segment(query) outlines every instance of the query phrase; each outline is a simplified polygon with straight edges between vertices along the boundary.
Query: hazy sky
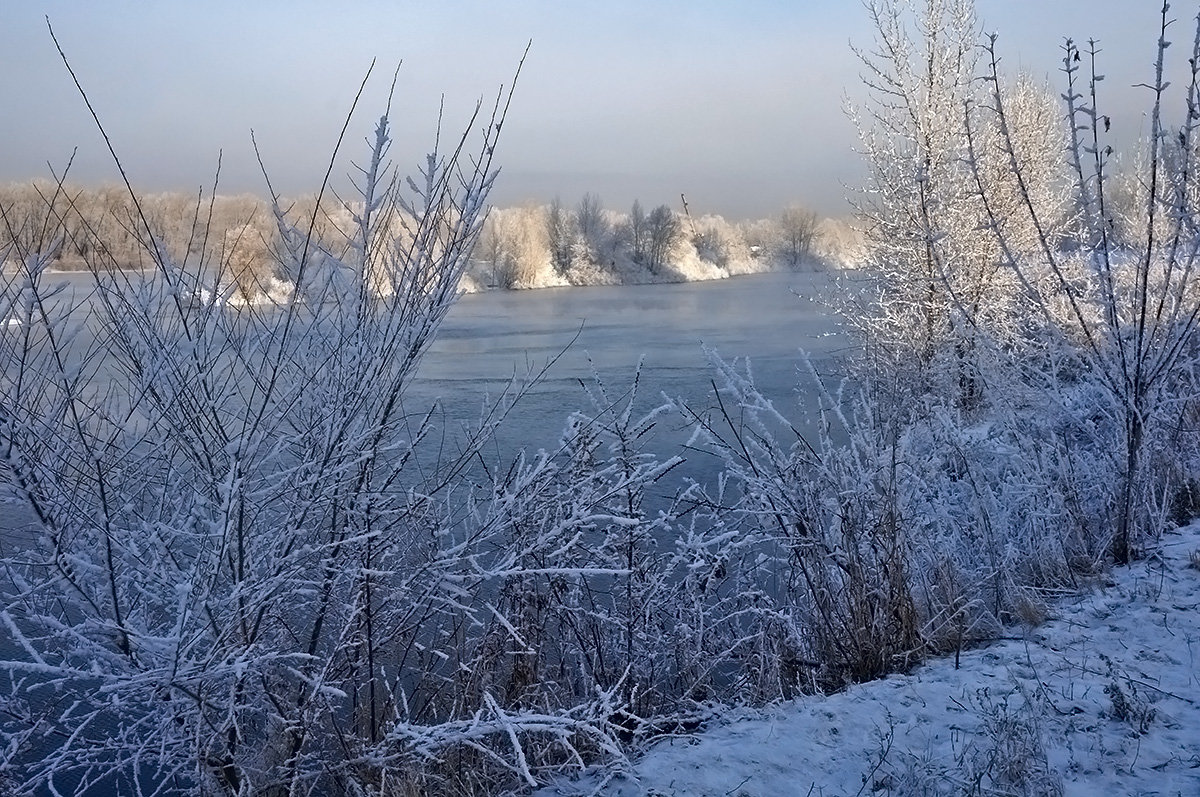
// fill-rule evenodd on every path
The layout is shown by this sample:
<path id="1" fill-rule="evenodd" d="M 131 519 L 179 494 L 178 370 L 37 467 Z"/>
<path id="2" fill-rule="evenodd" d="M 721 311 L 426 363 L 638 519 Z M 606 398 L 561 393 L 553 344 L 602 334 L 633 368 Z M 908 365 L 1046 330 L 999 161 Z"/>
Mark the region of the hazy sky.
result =
<path id="1" fill-rule="evenodd" d="M 401 57 L 394 156 L 401 164 L 416 163 L 432 140 L 440 94 L 444 93 L 452 126 L 475 102 L 508 82 L 528 39 L 533 41 L 498 155 L 503 171 L 492 200 L 500 206 L 560 197 L 572 204 L 590 190 L 610 206 L 676 204 L 684 191 L 694 212 L 718 212 L 733 218 L 765 216 L 794 201 L 833 215 L 847 212 L 845 186 L 859 183 L 863 170 L 842 102 L 862 95 L 850 43 L 869 47 L 873 36 L 858 0 L 442 0 L 255 0 L 188 2 L 140 0 L 0 0 L 0 181 L 25 180 L 62 166 L 77 145 L 74 179 L 85 184 L 113 180 L 116 174 L 46 31 L 47 15 L 134 180 L 144 190 L 194 190 L 211 184 L 219 150 L 224 152 L 221 192 L 263 191 L 249 138 L 253 128 L 277 189 L 290 195 L 316 189 L 354 93 L 373 56 L 378 69 L 354 123 L 349 158 L 383 109 L 392 70 Z M 1006 63 L 1056 80 L 1061 37 L 1099 38 L 1105 49 L 1114 131 L 1132 136 L 1145 124 L 1132 83 L 1150 80 L 1159 3 L 1154 0 L 976 0 L 984 29 L 998 31 Z M 1175 58 L 1186 58 L 1196 3 L 1178 3 Z"/>

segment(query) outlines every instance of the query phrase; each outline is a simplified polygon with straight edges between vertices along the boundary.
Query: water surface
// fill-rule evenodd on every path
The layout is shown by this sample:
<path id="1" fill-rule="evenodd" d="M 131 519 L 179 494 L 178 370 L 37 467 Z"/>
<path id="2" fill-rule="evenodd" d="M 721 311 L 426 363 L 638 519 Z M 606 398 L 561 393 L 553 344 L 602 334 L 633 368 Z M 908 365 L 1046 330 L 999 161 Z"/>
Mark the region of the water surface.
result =
<path id="1" fill-rule="evenodd" d="M 808 352 L 819 371 L 833 373 L 846 344 L 830 307 L 838 283 L 829 274 L 780 272 L 710 282 L 489 292 L 464 296 L 453 306 L 405 398 L 405 412 L 417 414 L 436 404 L 451 444 L 460 430 L 477 420 L 487 397 L 499 394 L 512 379 L 554 362 L 511 411 L 489 452 L 495 459 L 509 460 L 518 448 L 555 448 L 569 413 L 591 409 L 582 387 L 599 375 L 614 400 L 626 394 L 641 362 L 637 407 L 645 411 L 669 397 L 682 399 L 699 411 L 714 405 L 706 347 L 726 359 L 750 358 L 757 385 L 803 429 L 805 408 L 814 405 L 807 369 L 800 367 L 800 351 Z M 650 444 L 663 458 L 680 452 L 688 433 L 678 416 L 666 416 Z M 13 530 L 32 521 L 9 491 L 0 492 L 0 537 L 12 538 Z M 51 276 L 51 282 L 62 280 L 77 297 L 91 289 L 90 274 L 64 274 Z M 704 479 L 715 471 L 715 465 L 694 452 L 685 452 L 692 462 L 681 472 Z"/>

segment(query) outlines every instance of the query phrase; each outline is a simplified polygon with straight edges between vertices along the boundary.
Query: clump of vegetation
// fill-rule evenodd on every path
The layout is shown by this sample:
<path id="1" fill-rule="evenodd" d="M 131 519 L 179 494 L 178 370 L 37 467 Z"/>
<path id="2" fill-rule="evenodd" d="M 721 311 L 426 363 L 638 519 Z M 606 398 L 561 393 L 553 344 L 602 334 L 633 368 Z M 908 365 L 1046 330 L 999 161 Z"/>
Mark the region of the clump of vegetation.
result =
<path id="1" fill-rule="evenodd" d="M 1101 660 L 1105 662 L 1108 672 L 1109 683 L 1104 686 L 1104 693 L 1111 701 L 1111 716 L 1118 721 L 1127 723 L 1136 735 L 1144 735 L 1150 728 L 1157 714 L 1157 710 L 1152 704 L 1139 690 L 1136 682 L 1123 673 L 1107 655 L 1100 654 Z"/>
<path id="2" fill-rule="evenodd" d="M 1041 797 L 1057 797 L 1065 792 L 1063 781 L 1049 764 L 1045 747 L 1045 735 L 1039 720 L 1039 707 L 1019 692 L 997 696 L 984 689 L 964 697 L 961 705 L 971 710 L 979 725 L 956 738 L 953 756 L 945 759 L 934 756 L 893 758 L 890 727 L 883 735 L 879 756 L 873 762 L 873 792 L 886 795 L 908 796 L 1020 794 Z"/>

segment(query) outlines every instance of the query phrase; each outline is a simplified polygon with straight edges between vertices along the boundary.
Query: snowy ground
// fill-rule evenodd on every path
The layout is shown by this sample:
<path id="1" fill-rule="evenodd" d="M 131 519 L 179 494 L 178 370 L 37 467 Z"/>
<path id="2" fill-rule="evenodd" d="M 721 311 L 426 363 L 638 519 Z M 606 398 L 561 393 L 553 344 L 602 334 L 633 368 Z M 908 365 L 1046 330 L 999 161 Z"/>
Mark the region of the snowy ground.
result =
<path id="1" fill-rule="evenodd" d="M 541 794 L 676 795 L 712 796 L 935 794 L 1200 795 L 1200 524 L 1164 536 L 1160 553 L 1129 568 L 1113 570 L 1105 584 L 1053 606 L 1051 619 L 1035 628 L 1011 630 L 1014 637 L 963 653 L 957 670 L 953 659 L 932 661 L 906 676 L 894 676 L 827 697 L 809 697 L 762 712 L 743 711 L 698 735 L 660 741 L 635 764 L 636 779 L 617 780 L 598 789 L 599 782 L 585 780 L 546 789 Z"/>

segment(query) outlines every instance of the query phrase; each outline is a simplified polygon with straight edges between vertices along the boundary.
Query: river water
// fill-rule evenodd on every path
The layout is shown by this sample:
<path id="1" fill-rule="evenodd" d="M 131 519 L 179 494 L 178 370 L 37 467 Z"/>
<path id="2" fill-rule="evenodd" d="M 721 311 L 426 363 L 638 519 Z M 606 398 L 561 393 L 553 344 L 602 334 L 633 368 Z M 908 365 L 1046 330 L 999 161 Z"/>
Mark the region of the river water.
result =
<path id="1" fill-rule="evenodd" d="M 588 383 L 596 371 L 614 396 L 629 388 L 640 360 L 642 364 L 638 403 L 647 409 L 660 401 L 662 394 L 704 406 L 710 404 L 712 372 L 705 351 L 707 347 L 726 359 L 750 357 L 757 384 L 781 406 L 807 404 L 796 392 L 808 386 L 807 370 L 798 371 L 802 349 L 822 372 L 833 372 L 846 344 L 830 305 L 838 282 L 829 274 L 787 272 L 695 283 L 554 289 L 465 295 L 451 312 L 421 368 L 410 402 L 440 400 L 451 413 L 475 410 L 485 391 L 497 391 L 510 376 L 559 357 L 514 413 L 503 435 L 534 449 L 554 444 L 569 411 L 587 407 L 580 381 Z"/>
<path id="2" fill-rule="evenodd" d="M 406 412 L 423 413 L 436 402 L 450 436 L 477 419 L 486 397 L 501 392 L 512 377 L 555 361 L 508 415 L 491 450 L 501 459 L 509 459 L 518 448 L 555 448 L 569 412 L 590 408 L 582 386 L 598 374 L 614 399 L 628 391 L 638 366 L 642 362 L 637 407 L 644 411 L 662 402 L 664 396 L 681 398 L 699 410 L 713 405 L 711 381 L 714 375 L 705 353 L 705 346 L 727 359 L 750 357 L 757 385 L 803 429 L 803 407 L 812 406 L 811 382 L 799 356 L 803 349 L 821 373 L 834 373 L 846 343 L 830 305 L 838 286 L 835 274 L 780 272 L 707 282 L 490 292 L 463 296 L 452 308 L 405 398 Z M 678 418 L 665 418 L 651 444 L 662 457 L 674 455 L 688 435 Z M 10 493 L 0 496 L 0 541 L 32 520 Z M 85 274 L 60 275 L 76 293 L 87 289 L 91 277 Z M 703 478 L 716 465 L 693 462 L 684 471 Z"/>

